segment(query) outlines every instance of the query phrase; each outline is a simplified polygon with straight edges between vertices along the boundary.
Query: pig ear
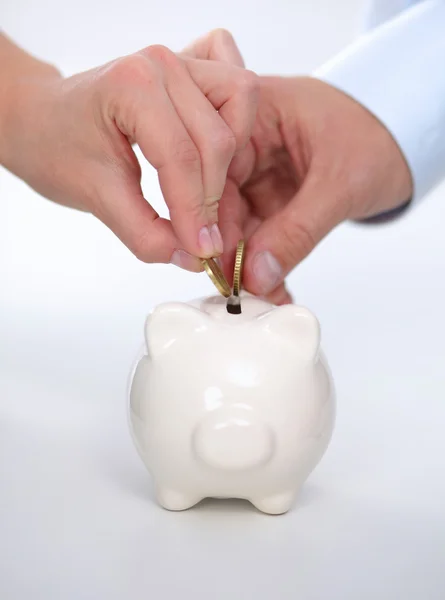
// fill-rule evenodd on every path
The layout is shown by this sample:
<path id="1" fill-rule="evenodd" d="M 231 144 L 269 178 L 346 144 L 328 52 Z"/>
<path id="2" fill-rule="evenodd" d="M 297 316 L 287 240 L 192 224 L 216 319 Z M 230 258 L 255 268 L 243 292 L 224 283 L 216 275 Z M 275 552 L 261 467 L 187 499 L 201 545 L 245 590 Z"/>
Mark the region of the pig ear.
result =
<path id="1" fill-rule="evenodd" d="M 272 336 L 279 336 L 293 347 L 301 359 L 311 361 L 316 358 L 320 344 L 320 328 L 319 323 L 315 316 L 306 308 L 294 305 L 286 305 L 278 307 L 259 317 L 259 321 L 266 332 Z"/>
<path id="2" fill-rule="evenodd" d="M 175 343 L 176 341 L 189 337 L 195 333 L 201 332 L 207 330 L 210 324 L 210 320 L 209 316 L 196 308 L 183 303 L 167 303 L 159 306 L 148 316 L 145 327 L 145 338 L 149 354 L 153 356 L 158 355 Z"/>

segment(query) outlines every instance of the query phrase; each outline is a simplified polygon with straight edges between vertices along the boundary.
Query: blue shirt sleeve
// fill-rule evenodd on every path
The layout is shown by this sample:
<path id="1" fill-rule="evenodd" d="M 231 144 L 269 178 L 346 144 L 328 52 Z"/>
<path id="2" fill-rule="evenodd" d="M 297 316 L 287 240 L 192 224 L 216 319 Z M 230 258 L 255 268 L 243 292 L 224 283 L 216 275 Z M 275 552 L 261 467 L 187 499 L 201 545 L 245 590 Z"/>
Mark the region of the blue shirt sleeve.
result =
<path id="1" fill-rule="evenodd" d="M 342 52 L 316 70 L 313 75 L 343 91 L 361 103 L 387 127 L 403 152 L 412 173 L 414 184 L 414 202 L 422 198 L 445 177 L 445 0 L 430 0 L 412 3 L 401 0 L 398 5 L 414 4 L 392 18 L 379 24 L 376 11 L 369 24 L 370 30 Z"/>

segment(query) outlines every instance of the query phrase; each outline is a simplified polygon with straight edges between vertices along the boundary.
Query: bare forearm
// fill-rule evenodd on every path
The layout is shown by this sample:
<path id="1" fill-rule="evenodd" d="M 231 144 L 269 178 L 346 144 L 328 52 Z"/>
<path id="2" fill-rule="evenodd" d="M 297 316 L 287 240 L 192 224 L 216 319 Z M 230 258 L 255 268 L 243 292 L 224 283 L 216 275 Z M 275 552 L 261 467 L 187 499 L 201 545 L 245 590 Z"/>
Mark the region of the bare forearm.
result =
<path id="1" fill-rule="evenodd" d="M 8 37 L 4 33 L 0 32 L 0 67 L 1 77 L 0 84 L 2 89 L 6 82 L 17 77 L 51 74 L 58 74 L 57 69 L 53 66 L 38 59 L 26 52 L 18 46 Z"/>
<path id="2" fill-rule="evenodd" d="M 4 34 L 0 32 L 0 164 L 9 167 L 8 147 L 14 132 L 15 124 L 19 118 L 23 95 L 18 92 L 25 88 L 32 95 L 39 85 L 49 79 L 61 77 L 60 73 L 54 66 L 37 59 L 23 50 Z"/>
<path id="3" fill-rule="evenodd" d="M 170 262 L 193 271 L 203 270 L 200 258 L 222 255 L 223 243 L 218 225 L 218 203 L 224 191 L 228 170 L 235 155 L 247 146 L 255 121 L 259 89 L 258 77 L 243 68 L 241 57 L 230 34 L 217 29 L 179 55 L 160 45 L 146 47 L 131 55 L 116 58 L 105 64 L 67 78 L 61 77 L 55 68 L 27 54 L 5 36 L 0 36 L 0 163 L 44 197 L 70 207 L 91 212 L 105 223 L 137 257 L 146 262 Z M 172 220 L 161 219 L 144 197 L 141 187 L 141 166 L 132 147 L 136 143 L 147 161 L 158 171 L 160 184 Z"/>

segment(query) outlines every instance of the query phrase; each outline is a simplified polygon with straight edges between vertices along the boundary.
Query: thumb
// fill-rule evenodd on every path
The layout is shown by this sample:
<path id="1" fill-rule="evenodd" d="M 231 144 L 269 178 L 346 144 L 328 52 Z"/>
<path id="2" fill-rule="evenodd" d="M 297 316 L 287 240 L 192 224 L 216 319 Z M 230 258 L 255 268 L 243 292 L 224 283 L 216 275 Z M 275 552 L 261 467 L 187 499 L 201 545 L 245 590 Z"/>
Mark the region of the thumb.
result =
<path id="1" fill-rule="evenodd" d="M 347 216 L 343 203 L 324 186 L 307 178 L 299 191 L 284 208 L 264 221 L 253 234 L 248 243 L 244 273 L 245 286 L 251 293 L 264 296 L 268 295 L 282 283 L 289 272 L 306 257 L 327 234 Z"/>
<path id="2" fill-rule="evenodd" d="M 108 227 L 127 247 L 139 260 L 148 263 L 172 263 L 187 270 L 197 272 L 202 271 L 202 265 L 199 259 L 189 254 L 182 249 L 169 220 L 161 218 L 143 196 L 138 176 L 128 173 L 118 176 L 107 168 L 96 173 L 97 197 L 91 212 Z"/>

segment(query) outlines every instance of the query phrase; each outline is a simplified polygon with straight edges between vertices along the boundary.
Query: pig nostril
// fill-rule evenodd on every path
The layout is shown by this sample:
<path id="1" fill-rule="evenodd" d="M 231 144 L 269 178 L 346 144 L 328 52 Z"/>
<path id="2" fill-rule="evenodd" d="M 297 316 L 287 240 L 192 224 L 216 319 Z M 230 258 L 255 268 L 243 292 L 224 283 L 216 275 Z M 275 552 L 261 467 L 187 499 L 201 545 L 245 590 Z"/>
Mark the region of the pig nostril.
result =
<path id="1" fill-rule="evenodd" d="M 198 425 L 193 434 L 193 449 L 196 457 L 211 467 L 226 470 L 243 470 L 258 467 L 269 462 L 274 452 L 274 436 L 268 426 L 263 423 L 252 422 L 244 418 L 230 418 L 220 421 L 217 414 Z"/>

